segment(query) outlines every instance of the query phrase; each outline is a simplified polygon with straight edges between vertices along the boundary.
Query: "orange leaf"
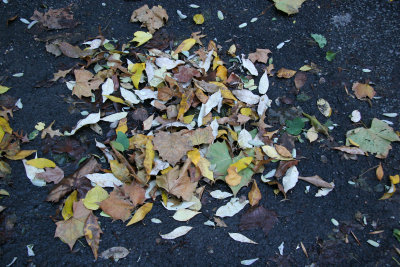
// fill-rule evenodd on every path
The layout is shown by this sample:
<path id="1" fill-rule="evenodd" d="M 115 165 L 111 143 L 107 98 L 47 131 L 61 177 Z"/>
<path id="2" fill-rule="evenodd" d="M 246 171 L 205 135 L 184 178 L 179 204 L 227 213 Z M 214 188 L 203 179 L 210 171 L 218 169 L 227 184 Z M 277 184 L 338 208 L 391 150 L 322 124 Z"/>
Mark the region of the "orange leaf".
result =
<path id="1" fill-rule="evenodd" d="M 376 170 L 376 176 L 379 181 L 381 181 L 384 175 L 383 167 L 382 167 L 381 163 L 380 163 Z"/>
<path id="2" fill-rule="evenodd" d="M 259 189 L 255 180 L 254 179 L 252 187 L 249 193 L 248 194 L 249 202 L 251 206 L 254 206 L 258 204 L 262 197 L 262 195 Z"/>

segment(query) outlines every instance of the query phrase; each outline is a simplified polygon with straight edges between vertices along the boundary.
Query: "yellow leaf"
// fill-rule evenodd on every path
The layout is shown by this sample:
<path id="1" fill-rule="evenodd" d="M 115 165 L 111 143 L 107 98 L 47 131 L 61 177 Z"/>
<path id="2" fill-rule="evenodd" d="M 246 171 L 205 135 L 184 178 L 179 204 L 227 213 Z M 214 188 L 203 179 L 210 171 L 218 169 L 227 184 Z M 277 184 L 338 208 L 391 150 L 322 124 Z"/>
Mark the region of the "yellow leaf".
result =
<path id="1" fill-rule="evenodd" d="M 185 124 L 189 124 L 193 121 L 194 115 L 194 114 L 192 115 L 188 115 L 183 117 L 183 121 Z"/>
<path id="2" fill-rule="evenodd" d="M 56 164 L 52 161 L 48 159 L 44 158 L 35 158 L 37 159 L 32 159 L 27 161 L 26 164 L 33 166 L 37 168 L 42 169 L 48 167 L 52 168 L 56 167 Z"/>
<path id="3" fill-rule="evenodd" d="M 242 178 L 238 173 L 236 169 L 236 167 L 231 165 L 227 170 L 228 174 L 225 178 L 226 183 L 231 186 L 235 186 L 240 184 Z"/>
<path id="4" fill-rule="evenodd" d="M 218 133 L 216 138 L 218 138 L 222 136 L 222 135 L 226 135 L 229 133 L 225 130 L 218 130 Z"/>
<path id="5" fill-rule="evenodd" d="M 0 143 L 2 141 L 5 134 L 5 133 L 2 127 L 0 127 Z"/>
<path id="6" fill-rule="evenodd" d="M 188 111 L 191 105 L 193 98 L 193 91 L 186 93 L 182 94 L 182 95 L 179 107 L 179 111 L 177 116 L 177 120 L 180 120 L 183 116 L 186 111 Z"/>
<path id="7" fill-rule="evenodd" d="M 141 148 L 145 148 L 147 141 L 148 140 L 152 140 L 152 136 L 148 136 L 141 134 L 137 134 L 129 138 L 130 146 L 129 144 L 129 149 Z"/>
<path id="8" fill-rule="evenodd" d="M 172 53 L 174 54 L 172 55 L 181 53 L 183 51 L 188 51 L 193 47 L 196 42 L 196 40 L 192 38 L 190 38 L 185 40 L 176 48 L 176 50 Z"/>
<path id="9" fill-rule="evenodd" d="M 312 67 L 309 65 L 304 65 L 298 70 L 303 71 L 305 72 L 306 71 L 312 70 Z"/>
<path id="10" fill-rule="evenodd" d="M 145 63 L 134 63 L 136 64 L 131 64 L 128 66 L 128 70 L 134 74 L 131 77 L 131 79 L 136 89 L 138 89 L 142 74 L 146 66 L 145 67 Z"/>
<path id="11" fill-rule="evenodd" d="M 204 16 L 201 14 L 197 14 L 193 16 L 193 19 L 196 24 L 200 25 L 204 23 Z"/>
<path id="12" fill-rule="evenodd" d="M 122 99 L 121 98 L 110 95 L 104 95 L 105 97 L 113 102 L 120 103 L 120 104 L 124 104 L 126 105 L 125 101 Z"/>
<path id="13" fill-rule="evenodd" d="M 83 199 L 83 203 L 86 208 L 91 210 L 95 210 L 99 209 L 99 206 L 100 202 L 101 202 L 109 197 L 109 196 L 106 190 L 105 190 L 101 187 L 97 185 L 96 186 L 87 192 L 85 199 Z"/>
<path id="14" fill-rule="evenodd" d="M 325 99 L 321 98 L 317 100 L 317 106 L 320 112 L 326 117 L 330 117 L 332 113 L 332 110 L 329 103 L 325 100 Z"/>
<path id="15" fill-rule="evenodd" d="M 0 118 L 0 127 L 2 127 L 4 131 L 10 134 L 12 134 L 12 129 L 9 124 L 7 120 L 5 118 L 1 117 Z"/>
<path id="16" fill-rule="evenodd" d="M 249 116 L 251 116 L 253 112 L 252 112 L 251 108 L 242 108 L 240 111 L 241 114 L 247 116 L 251 117 Z"/>
<path id="17" fill-rule="evenodd" d="M 131 225 L 140 221 L 143 220 L 147 213 L 150 212 L 153 206 L 153 203 L 146 203 L 138 209 L 135 213 L 131 219 L 128 223 L 127 226 Z"/>
<path id="18" fill-rule="evenodd" d="M 163 175 L 168 173 L 169 171 L 173 169 L 170 165 L 169 167 L 165 168 L 167 169 L 161 170 L 161 174 Z"/>
<path id="19" fill-rule="evenodd" d="M 237 99 L 232 93 L 229 89 L 221 88 L 223 89 L 220 89 L 222 97 L 225 99 L 232 99 L 230 100 L 238 101 Z"/>
<path id="20" fill-rule="evenodd" d="M 201 156 L 201 155 L 198 149 L 196 147 L 195 149 L 188 152 L 187 154 L 188 158 L 192 161 L 193 164 L 197 166 L 198 162 L 199 163 Z"/>
<path id="21" fill-rule="evenodd" d="M 62 211 L 62 215 L 65 221 L 66 220 L 67 220 L 73 216 L 73 204 L 76 200 L 77 202 L 77 190 L 74 190 L 68 197 L 65 202 Z"/>
<path id="22" fill-rule="evenodd" d="M 116 133 L 121 132 L 126 133 L 128 129 L 127 124 L 127 118 L 124 118 L 120 120 L 117 128 L 116 129 Z"/>
<path id="23" fill-rule="evenodd" d="M 9 192 L 4 189 L 0 189 L 0 195 L 6 196 L 10 196 Z"/>
<path id="24" fill-rule="evenodd" d="M 165 206 L 167 206 L 168 200 L 168 196 L 165 190 L 161 190 L 161 192 L 162 200 Z"/>
<path id="25" fill-rule="evenodd" d="M 209 83 L 217 85 L 219 88 L 220 89 L 228 89 L 223 83 L 215 81 L 212 81 Z"/>
<path id="26" fill-rule="evenodd" d="M 38 150 L 22 150 L 17 153 L 18 154 L 12 155 L 5 155 L 5 157 L 9 158 L 7 159 L 16 160 L 20 160 L 25 158 L 36 152 Z"/>
<path id="27" fill-rule="evenodd" d="M 263 152 L 269 157 L 273 159 L 280 160 L 291 160 L 294 158 L 290 157 L 284 157 L 279 154 L 273 146 L 266 145 L 262 147 Z"/>
<path id="28" fill-rule="evenodd" d="M 350 138 L 347 138 L 347 139 L 351 145 L 358 147 L 361 146 L 359 144 L 354 141 Z"/>
<path id="29" fill-rule="evenodd" d="M 238 134 L 230 128 L 228 128 L 230 134 L 234 141 L 238 141 Z"/>
<path id="30" fill-rule="evenodd" d="M 252 187 L 248 195 L 249 202 L 251 206 L 254 206 L 258 204 L 262 197 L 262 195 L 259 189 L 255 180 L 254 181 Z"/>
<path id="31" fill-rule="evenodd" d="M 241 159 L 234 163 L 230 165 L 230 167 L 234 166 L 235 167 L 237 172 L 239 172 L 244 169 L 248 167 L 248 165 L 252 162 L 253 158 L 254 157 L 245 157 Z"/>
<path id="32" fill-rule="evenodd" d="M 150 174 L 151 170 L 152 170 L 153 162 L 155 156 L 155 152 L 153 148 L 153 144 L 151 140 L 147 140 L 146 146 L 144 163 L 143 164 L 146 170 L 146 173 L 149 174 Z"/>
<path id="33" fill-rule="evenodd" d="M 124 164 L 120 163 L 116 160 L 112 160 L 108 163 L 110 163 L 110 166 L 111 170 L 115 177 L 124 182 L 128 180 L 130 176 L 129 170 L 128 169 Z"/>
<path id="34" fill-rule="evenodd" d="M 151 33 L 148 32 L 138 31 L 134 33 L 134 37 L 135 36 L 131 41 L 132 42 L 136 42 L 138 43 L 136 47 L 140 46 L 147 42 L 148 41 L 153 37 Z"/>
<path id="35" fill-rule="evenodd" d="M 394 175 L 396 176 L 389 176 L 390 178 L 391 183 L 394 185 L 398 184 L 400 181 L 400 176 L 398 175 Z"/>
<path id="36" fill-rule="evenodd" d="M 197 165 L 197 166 L 200 170 L 202 175 L 208 179 L 212 181 L 214 180 L 213 176 L 213 172 L 210 170 L 210 166 L 211 164 L 206 158 L 202 157 L 201 157 Z"/>
<path id="37" fill-rule="evenodd" d="M 45 127 L 45 123 L 41 122 L 39 122 L 35 125 L 35 129 L 39 131 L 42 131 Z"/>
<path id="38" fill-rule="evenodd" d="M 2 94 L 8 91 L 10 88 L 5 86 L 0 85 L 0 94 Z"/>
<path id="39" fill-rule="evenodd" d="M 227 80 L 227 68 L 224 66 L 221 65 L 217 67 L 217 69 L 216 76 L 220 78 L 223 81 Z"/>
<path id="40" fill-rule="evenodd" d="M 212 69 L 215 70 L 218 66 L 222 66 L 223 65 L 223 61 L 221 60 L 216 52 L 214 52 L 214 56 L 213 65 Z"/>

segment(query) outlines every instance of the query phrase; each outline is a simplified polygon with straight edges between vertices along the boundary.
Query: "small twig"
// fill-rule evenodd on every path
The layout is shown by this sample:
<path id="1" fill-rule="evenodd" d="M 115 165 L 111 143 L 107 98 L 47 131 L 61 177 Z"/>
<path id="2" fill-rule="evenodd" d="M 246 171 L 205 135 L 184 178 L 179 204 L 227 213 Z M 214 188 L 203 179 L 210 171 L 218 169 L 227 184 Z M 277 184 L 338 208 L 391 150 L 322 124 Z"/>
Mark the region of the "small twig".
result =
<path id="1" fill-rule="evenodd" d="M 365 173 L 366 173 L 377 168 L 378 166 L 379 168 L 379 165 L 375 165 L 377 166 L 374 166 L 368 169 L 357 177 L 361 178 Z"/>
<path id="2" fill-rule="evenodd" d="M 359 240 L 356 236 L 353 231 L 350 231 L 352 235 L 358 244 L 360 247 L 361 245 L 361 244 Z"/>

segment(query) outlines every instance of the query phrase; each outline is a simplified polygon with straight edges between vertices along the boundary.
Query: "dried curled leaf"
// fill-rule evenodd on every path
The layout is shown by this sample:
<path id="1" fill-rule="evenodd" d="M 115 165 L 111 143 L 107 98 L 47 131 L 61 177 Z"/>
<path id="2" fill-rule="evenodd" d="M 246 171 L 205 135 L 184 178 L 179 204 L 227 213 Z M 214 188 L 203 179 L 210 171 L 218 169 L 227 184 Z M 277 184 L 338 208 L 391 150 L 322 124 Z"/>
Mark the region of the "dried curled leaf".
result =
<path id="1" fill-rule="evenodd" d="M 160 5 L 156 6 L 154 6 L 150 10 L 147 4 L 134 11 L 133 11 L 133 12 L 130 19 L 131 22 L 142 22 L 142 27 L 146 27 L 152 35 L 156 30 L 157 30 L 161 28 L 164 24 L 164 22 L 168 21 L 168 16 L 166 10 L 161 7 Z"/>

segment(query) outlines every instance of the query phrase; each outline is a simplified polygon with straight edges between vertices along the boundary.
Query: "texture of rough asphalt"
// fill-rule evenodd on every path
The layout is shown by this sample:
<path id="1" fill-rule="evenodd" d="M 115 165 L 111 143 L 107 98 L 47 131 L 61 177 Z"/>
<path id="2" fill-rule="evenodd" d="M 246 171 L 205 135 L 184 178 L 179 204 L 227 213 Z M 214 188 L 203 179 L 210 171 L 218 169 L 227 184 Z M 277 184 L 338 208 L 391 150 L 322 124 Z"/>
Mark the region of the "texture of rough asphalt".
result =
<path id="1" fill-rule="evenodd" d="M 322 76 L 310 75 L 302 91 L 313 98 L 306 103 L 298 103 L 307 114 L 319 114 L 315 103 L 318 98 L 325 98 L 333 109 L 331 120 L 338 125 L 331 133 L 336 142 L 344 141 L 346 131 L 354 128 L 349 118 L 352 110 L 359 109 L 367 126 L 374 117 L 381 119 L 384 112 L 399 112 L 400 100 L 399 88 L 400 84 L 400 2 L 385 0 L 374 1 L 362 0 L 307 0 L 296 15 L 289 17 L 272 7 L 272 1 L 124 1 L 120 0 L 86 1 L 73 0 L 65 1 L 46 0 L 40 1 L 9 0 L 8 4 L 0 4 L 0 76 L 7 76 L 5 85 L 13 88 L 7 93 L 22 100 L 23 109 L 15 113 L 11 123 L 12 128 L 31 132 L 38 121 L 49 123 L 56 121 L 55 128 L 70 129 L 83 116 L 68 113 L 68 105 L 62 98 L 71 94 L 64 83 L 56 83 L 49 88 L 33 88 L 37 82 L 51 78 L 53 73 L 74 65 L 77 61 L 62 56 L 57 58 L 46 52 L 44 42 L 35 41 L 35 25 L 30 31 L 18 19 L 6 28 L 5 21 L 14 15 L 29 19 L 35 10 L 46 11 L 43 7 L 60 8 L 70 4 L 75 17 L 81 24 L 76 28 L 52 33 L 75 33 L 74 45 L 81 43 L 89 37 L 96 37 L 100 26 L 104 36 L 109 39 L 114 38 L 124 43 L 132 39 L 133 33 L 140 29 L 139 24 L 128 23 L 132 11 L 144 5 L 162 5 L 167 11 L 170 18 L 164 29 L 173 36 L 177 44 L 189 37 L 192 32 L 201 31 L 226 50 L 234 43 L 238 48 L 238 53 L 248 54 L 259 48 L 270 48 L 276 69 L 283 67 L 296 70 L 307 63 L 314 62 L 323 69 Z M 393 244 L 400 245 L 392 235 L 393 228 L 400 228 L 399 193 L 385 201 L 377 201 L 383 193 L 383 184 L 389 184 L 388 175 L 398 174 L 400 162 L 399 144 L 395 143 L 387 158 L 381 161 L 387 175 L 381 183 L 377 180 L 373 171 L 361 174 L 380 162 L 372 156 L 360 158 L 356 161 L 343 159 L 339 153 L 326 148 L 322 143 L 296 143 L 299 154 L 305 158 L 298 167 L 302 176 L 320 175 L 337 186 L 327 197 L 315 198 L 316 187 L 311 187 L 311 193 L 304 194 L 306 183 L 301 180 L 288 196 L 289 201 L 282 201 L 282 196 L 275 196 L 271 187 L 258 182 L 263 196 L 261 205 L 278 213 L 279 221 L 266 238 L 260 230 L 247 230 L 242 233 L 256 241 L 258 245 L 235 242 L 228 236 L 228 232 L 238 232 L 240 214 L 224 220 L 229 227 L 215 229 L 202 225 L 225 201 L 214 201 L 208 193 L 204 193 L 202 213 L 187 224 L 194 227 L 190 233 L 180 239 L 160 242 L 159 236 L 183 224 L 173 221 L 171 212 L 166 211 L 158 201 L 142 224 L 127 227 L 119 221 L 113 223 L 109 218 L 99 217 L 103 231 L 99 252 L 114 246 L 122 246 L 130 249 L 130 255 L 116 263 L 101 258 L 95 263 L 90 249 L 85 242 L 77 242 L 72 252 L 58 238 L 54 238 L 55 225 L 51 219 L 58 206 L 44 201 L 51 186 L 35 187 L 27 179 L 21 162 L 11 162 L 13 182 L 0 185 L 11 195 L 0 200 L 7 208 L 2 214 L 2 221 L 15 213 L 16 223 L 11 235 L 0 249 L 0 261 L 3 267 L 17 257 L 14 266 L 73 266 L 92 265 L 149 266 L 172 265 L 178 266 L 237 265 L 244 259 L 260 258 L 253 266 L 275 265 L 290 266 L 303 266 L 314 263 L 320 266 L 396 266 L 392 257 L 400 258 L 393 249 Z M 350 90 L 353 82 L 371 80 L 379 98 L 372 101 L 372 106 L 346 95 L 345 86 Z M 366 217 L 368 224 L 353 231 L 362 244 L 359 246 L 351 234 L 346 244 L 338 235 L 330 219 L 344 223 L 361 225 L 354 218 L 358 211 Z M 295 98 L 292 93 L 293 80 L 270 79 L 269 99 L 285 96 Z M 329 42 L 322 50 L 311 40 L 310 33 L 323 34 Z M 205 23 L 200 26 L 193 23 L 191 17 L 197 13 L 204 13 Z M 34 142 L 28 144 L 23 148 L 40 149 L 42 143 L 38 137 Z M 338 52 L 332 63 L 324 59 L 327 50 Z M 27 257 L 27 244 L 34 244 L 35 257 Z M 80 133 L 91 141 L 96 137 L 88 129 Z M 278 246 L 284 241 L 284 257 L 278 257 Z M 378 241 L 381 245 L 376 248 L 366 243 L 368 239 Z M 176 9 L 189 16 L 186 20 L 179 20 Z M 221 10 L 226 17 L 222 22 L 218 19 L 216 10 Z M 160 225 L 151 223 L 150 219 L 156 217 L 164 222 Z M 301 241 L 308 250 L 308 259 L 299 246 Z M 282 49 L 277 50 L 276 45 L 289 39 Z M 395 117 L 393 128 L 399 130 L 399 119 Z M 377 230 L 384 230 L 382 234 L 372 235 L 367 233 Z M 24 77 L 16 78 L 11 75 L 23 71 Z M 237 195 L 246 195 L 250 188 L 244 188 Z M 229 190 L 226 186 L 218 183 L 216 189 Z M 199 9 L 189 8 L 192 3 L 200 5 Z M 237 26 L 244 22 L 248 24 L 244 29 Z M 361 72 L 363 68 L 372 69 L 370 73 Z M 258 16 L 258 20 L 250 24 L 250 19 Z M 356 185 L 349 185 L 348 180 L 354 181 Z"/>

